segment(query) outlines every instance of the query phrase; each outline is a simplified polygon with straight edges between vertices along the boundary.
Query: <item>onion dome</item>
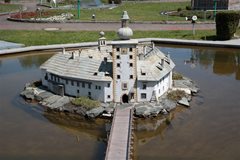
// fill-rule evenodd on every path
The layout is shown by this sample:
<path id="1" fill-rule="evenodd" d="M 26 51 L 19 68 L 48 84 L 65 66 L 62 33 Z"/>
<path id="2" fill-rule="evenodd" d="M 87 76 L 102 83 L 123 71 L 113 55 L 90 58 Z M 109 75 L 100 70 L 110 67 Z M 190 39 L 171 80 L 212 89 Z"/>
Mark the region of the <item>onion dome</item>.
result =
<path id="1" fill-rule="evenodd" d="M 127 13 L 127 11 L 124 11 L 121 19 L 121 25 L 122 25 L 120 29 L 119 29 L 117 33 L 120 39 L 123 40 L 129 40 L 130 38 L 133 34 L 133 32 L 131 28 L 127 27 L 127 21 L 130 19 Z"/>

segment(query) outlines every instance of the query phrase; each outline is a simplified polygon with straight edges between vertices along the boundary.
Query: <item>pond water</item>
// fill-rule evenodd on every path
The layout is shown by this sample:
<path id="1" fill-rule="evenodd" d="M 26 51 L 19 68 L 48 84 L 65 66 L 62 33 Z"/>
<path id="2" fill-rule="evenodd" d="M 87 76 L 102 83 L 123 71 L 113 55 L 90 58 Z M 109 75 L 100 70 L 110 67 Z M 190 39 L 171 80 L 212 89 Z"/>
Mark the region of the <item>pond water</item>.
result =
<path id="1" fill-rule="evenodd" d="M 137 159 L 143 160 L 148 159 L 179 160 L 183 159 L 196 160 L 214 159 L 223 160 L 229 159 L 234 160 L 240 159 L 240 154 L 239 150 L 240 146 L 240 82 L 240 50 L 226 49 L 196 48 L 180 48 L 176 46 L 161 46 L 161 50 L 166 53 L 168 52 L 176 65 L 175 70 L 192 79 L 197 82 L 201 90 L 199 94 L 193 98 L 190 109 L 182 108 L 178 108 L 181 112 L 175 111 L 174 116 L 170 126 L 158 127 L 159 120 L 153 120 L 150 122 L 140 122 L 137 127 L 138 128 L 137 135 Z"/>
<path id="2" fill-rule="evenodd" d="M 200 93 L 194 98 L 189 109 L 182 107 L 173 112 L 173 118 L 170 125 L 166 126 L 159 126 L 161 119 L 149 120 L 138 123 L 136 132 L 137 137 L 136 150 L 136 159 L 165 159 L 163 160 L 196 159 L 203 160 L 210 159 L 240 159 L 240 154 L 239 150 L 240 144 L 240 70 L 240 50 L 201 48 L 181 48 L 178 46 L 163 46 L 159 48 L 164 52 L 170 54 L 176 65 L 176 71 L 181 73 L 197 82 L 201 89 Z M 105 127 L 106 120 L 100 120 L 92 122 L 82 120 L 72 116 L 66 116 L 59 114 L 45 112 L 43 108 L 36 104 L 28 105 L 19 95 L 25 84 L 30 81 L 34 81 L 40 79 L 40 70 L 37 68 L 54 53 L 48 52 L 45 53 L 0 57 L 0 155 L 0 159 L 6 160 L 29 159 L 103 159 L 106 148 L 106 144 L 104 140 L 106 138 Z"/>
<path id="3" fill-rule="evenodd" d="M 39 66 L 53 54 L 51 53 L 46 53 L 44 54 L 26 55 L 6 57 L 0 57 L 0 145 L 0 159 L 9 160 L 18 160 L 56 159 L 60 160 L 73 159 L 71 160 L 80 159 L 104 159 L 104 153 L 106 149 L 106 144 L 103 140 L 106 136 L 105 129 L 105 125 L 104 121 L 98 121 L 94 122 L 86 121 L 72 117 L 62 115 L 58 115 L 53 116 L 53 114 L 45 112 L 41 106 L 26 104 L 19 94 L 23 89 L 25 83 L 36 80 L 40 78 L 40 73 Z"/>

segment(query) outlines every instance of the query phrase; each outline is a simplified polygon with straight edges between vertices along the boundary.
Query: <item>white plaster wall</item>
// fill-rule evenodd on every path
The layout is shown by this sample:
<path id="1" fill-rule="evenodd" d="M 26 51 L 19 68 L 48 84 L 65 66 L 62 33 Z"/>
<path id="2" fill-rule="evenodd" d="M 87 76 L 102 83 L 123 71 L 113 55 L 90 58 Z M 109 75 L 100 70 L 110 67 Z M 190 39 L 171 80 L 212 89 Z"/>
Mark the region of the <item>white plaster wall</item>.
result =
<path id="1" fill-rule="evenodd" d="M 158 98 L 168 91 L 171 87 L 172 81 L 172 77 L 170 76 L 172 76 L 171 72 L 169 73 L 157 82 L 154 88 L 156 95 L 157 99 Z"/>
<path id="2" fill-rule="evenodd" d="M 149 82 L 142 81 L 138 81 L 137 84 L 137 88 L 138 102 L 141 102 L 150 101 L 151 99 L 154 88 L 155 87 L 157 82 L 153 81 Z M 145 93 L 147 94 L 146 99 L 142 99 L 141 97 L 141 93 Z M 147 87 L 146 89 L 142 89 L 143 85 L 144 82 L 147 86 Z"/>
<path id="3" fill-rule="evenodd" d="M 133 52 L 129 52 L 125 54 L 120 54 L 121 51 L 116 53 L 119 55 L 120 55 L 120 59 L 116 59 L 116 64 L 119 63 L 120 63 L 120 67 L 116 67 L 116 75 L 120 75 L 121 77 L 120 79 L 116 79 L 116 97 L 115 101 L 117 102 L 121 102 L 122 100 L 122 95 L 127 94 L 128 96 L 132 88 L 134 88 L 134 84 L 135 80 L 134 79 L 130 79 L 130 75 L 134 75 L 134 71 L 133 67 L 130 67 L 129 64 L 132 63 L 133 63 L 133 59 L 130 59 L 129 57 L 130 55 L 134 56 Z M 128 83 L 128 88 L 126 90 L 122 90 L 122 84 L 124 83 Z"/>

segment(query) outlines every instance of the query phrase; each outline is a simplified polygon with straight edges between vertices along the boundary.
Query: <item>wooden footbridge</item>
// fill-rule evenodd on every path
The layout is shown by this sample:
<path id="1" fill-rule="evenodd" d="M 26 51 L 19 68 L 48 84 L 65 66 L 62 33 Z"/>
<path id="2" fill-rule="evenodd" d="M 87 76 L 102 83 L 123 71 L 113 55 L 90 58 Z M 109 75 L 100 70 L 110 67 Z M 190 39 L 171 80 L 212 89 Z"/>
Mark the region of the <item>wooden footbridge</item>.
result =
<path id="1" fill-rule="evenodd" d="M 132 133 L 132 128 L 133 124 L 132 122 L 133 118 L 133 114 L 132 107 L 127 107 L 123 108 L 118 106 L 115 110 L 110 134 L 108 141 L 108 143 L 105 160 L 127 160 L 131 159 L 132 149 L 132 142 L 133 138 Z"/>

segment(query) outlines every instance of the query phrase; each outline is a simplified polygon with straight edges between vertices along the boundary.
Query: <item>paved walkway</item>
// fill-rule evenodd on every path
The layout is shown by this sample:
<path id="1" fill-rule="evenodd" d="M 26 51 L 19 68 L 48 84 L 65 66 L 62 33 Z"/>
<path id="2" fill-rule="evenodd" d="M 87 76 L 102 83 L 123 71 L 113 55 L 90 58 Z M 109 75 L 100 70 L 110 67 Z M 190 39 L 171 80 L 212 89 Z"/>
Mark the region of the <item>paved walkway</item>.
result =
<path id="1" fill-rule="evenodd" d="M 45 28 L 58 28 L 64 31 L 102 31 L 100 30 L 107 31 L 115 31 L 119 29 L 120 23 L 68 23 L 26 23 L 14 22 L 6 20 L 8 16 L 9 15 L 4 15 L 0 16 L 0 29 L 3 30 L 42 30 Z M 134 30 L 150 31 L 159 30 L 192 30 L 192 25 L 189 21 L 189 24 L 146 24 L 142 23 L 132 24 L 128 25 Z M 215 24 L 196 24 L 195 26 L 196 30 L 202 30 L 215 29 Z M 27 8 L 30 11 L 36 10 L 37 6 L 36 7 L 36 2 L 34 3 L 23 3 Z"/>
<path id="2" fill-rule="evenodd" d="M 117 108 L 114 114 L 110 136 L 108 142 L 107 150 L 105 160 L 125 160 L 130 159 L 129 155 L 130 140 L 128 139 L 131 139 L 131 120 L 132 122 L 131 113 L 131 107 L 126 107 L 128 108 L 122 108 L 124 109 Z"/>

